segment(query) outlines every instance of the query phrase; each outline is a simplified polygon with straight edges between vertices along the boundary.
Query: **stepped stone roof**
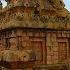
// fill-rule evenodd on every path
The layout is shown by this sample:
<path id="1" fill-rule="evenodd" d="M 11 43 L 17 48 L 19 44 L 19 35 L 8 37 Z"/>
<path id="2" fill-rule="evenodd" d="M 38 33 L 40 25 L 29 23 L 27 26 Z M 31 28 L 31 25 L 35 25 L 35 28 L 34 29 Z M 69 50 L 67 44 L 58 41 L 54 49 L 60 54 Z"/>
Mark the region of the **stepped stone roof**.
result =
<path id="1" fill-rule="evenodd" d="M 41 5 L 42 0 L 38 0 L 39 2 L 34 4 L 33 6 L 29 1 L 29 6 L 28 4 L 24 5 L 26 4 L 21 4 L 21 0 L 20 3 L 18 1 L 20 0 L 17 0 L 16 4 L 12 4 L 12 3 L 7 5 L 6 7 L 1 10 L 0 11 L 0 30 L 3 29 L 15 27 L 24 27 L 39 28 L 43 28 L 58 29 L 62 29 L 69 30 L 70 28 L 70 12 L 66 9 L 63 7 L 65 6 L 62 0 L 48 0 L 47 4 L 46 5 L 42 4 Z M 8 1 L 12 1 L 10 0 L 5 0 Z"/>

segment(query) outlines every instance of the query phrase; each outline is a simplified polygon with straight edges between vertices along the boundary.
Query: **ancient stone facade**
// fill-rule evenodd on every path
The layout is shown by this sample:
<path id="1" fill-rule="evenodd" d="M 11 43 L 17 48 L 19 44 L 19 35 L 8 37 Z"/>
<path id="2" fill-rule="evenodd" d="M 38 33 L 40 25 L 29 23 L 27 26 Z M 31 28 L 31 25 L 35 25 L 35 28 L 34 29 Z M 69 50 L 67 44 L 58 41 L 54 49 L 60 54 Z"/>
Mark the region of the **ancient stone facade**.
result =
<path id="1" fill-rule="evenodd" d="M 64 8 L 64 4 L 62 0 L 44 0 L 46 1 L 42 0 L 6 0 L 7 2 L 7 6 L 4 8 L 2 8 L 2 3 L 0 3 L 0 69 L 3 70 L 69 70 L 70 68 L 70 34 L 70 15 L 68 11 Z"/>

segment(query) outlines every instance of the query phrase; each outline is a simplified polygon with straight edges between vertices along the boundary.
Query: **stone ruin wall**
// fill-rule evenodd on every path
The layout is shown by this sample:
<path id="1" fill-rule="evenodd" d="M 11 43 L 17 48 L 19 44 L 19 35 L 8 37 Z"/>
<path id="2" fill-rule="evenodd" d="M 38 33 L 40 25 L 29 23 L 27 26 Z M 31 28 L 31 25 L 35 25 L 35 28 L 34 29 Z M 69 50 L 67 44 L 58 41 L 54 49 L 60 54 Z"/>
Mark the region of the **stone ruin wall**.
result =
<path id="1" fill-rule="evenodd" d="M 43 2 L 39 0 L 40 3 L 38 3 L 42 6 L 38 7 L 34 8 L 35 7 L 22 6 L 24 5 L 20 6 L 19 5 L 21 4 L 17 4 L 17 2 L 16 1 L 16 6 L 14 6 L 10 4 L 9 3 L 7 7 L 6 8 L 6 9 L 0 11 L 1 18 L 0 19 L 0 30 L 3 30 L 1 31 L 0 36 L 0 61 L 13 62 L 17 62 L 18 61 L 23 62 L 27 62 L 25 63 L 32 62 L 28 64 L 30 64 L 35 65 L 33 66 L 37 65 L 36 66 L 40 64 L 42 65 L 45 64 L 45 65 L 48 64 L 62 64 L 60 63 L 68 64 L 70 61 L 70 31 L 68 31 L 70 28 L 70 15 L 68 11 L 64 9 L 64 5 L 62 4 L 63 6 L 60 5 L 60 2 L 62 0 L 58 1 L 56 0 L 55 2 L 52 0 L 51 5 L 49 5 L 51 3 L 48 3 L 47 9 L 45 5 L 45 8 L 43 3 L 42 5 Z M 18 29 L 6 30 L 4 31 L 3 29 L 9 28 L 13 28 L 14 27 L 21 27 L 19 28 L 23 27 L 24 29 Z M 18 65 L 22 65 L 20 66 L 19 67 L 21 67 L 22 69 L 23 65 L 22 64 L 16 64 L 15 67 L 17 67 L 16 70 L 17 68 L 18 70 Z M 39 30 L 32 29 L 30 28 L 39 28 Z M 48 5 L 51 8 L 49 9 L 48 10 Z M 59 1 L 59 4 L 56 4 L 58 3 Z M 10 64 L 14 65 L 12 63 Z M 57 3 L 55 4 L 56 1 Z M 12 1 L 14 0 L 10 0 Z M 26 29 L 24 28 L 28 28 Z M 29 27 L 30 29 L 28 29 Z M 40 29 L 41 27 L 41 31 Z M 33 62 L 33 64 L 31 63 Z M 27 69 L 29 70 L 29 68 Z M 32 70 L 31 68 L 30 70 Z"/>
<path id="2" fill-rule="evenodd" d="M 2 60 L 7 61 L 11 61 L 9 62 L 14 61 L 22 61 L 24 62 L 31 61 L 35 60 L 35 64 L 53 64 L 64 63 L 68 63 L 70 60 L 69 61 L 70 53 L 69 55 L 70 51 L 69 53 L 70 47 L 69 49 L 70 45 L 69 43 L 70 39 L 70 32 L 68 31 L 44 31 L 46 32 L 42 31 L 44 32 L 38 31 L 39 32 L 31 31 L 17 30 L 18 31 L 14 32 L 16 30 L 11 31 L 13 32 L 4 32 L 4 34 L 1 34 L 0 39 L 0 53 L 1 51 L 0 55 L 0 61 Z M 29 53 L 33 53 L 34 56 L 33 56 Z M 3 59 L 1 59 L 2 56 Z M 23 54 L 20 53 L 22 52 Z M 17 53 L 19 54 L 16 54 Z"/>

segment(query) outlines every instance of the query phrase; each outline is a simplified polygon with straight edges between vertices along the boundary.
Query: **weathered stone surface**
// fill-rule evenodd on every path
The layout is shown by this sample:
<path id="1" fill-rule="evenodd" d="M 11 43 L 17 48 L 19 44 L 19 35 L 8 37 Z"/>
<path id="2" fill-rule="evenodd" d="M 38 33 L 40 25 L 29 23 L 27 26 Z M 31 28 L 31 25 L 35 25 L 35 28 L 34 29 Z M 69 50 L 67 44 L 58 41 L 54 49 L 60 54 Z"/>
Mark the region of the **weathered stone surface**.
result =
<path id="1" fill-rule="evenodd" d="M 16 51 L 10 50 L 3 50 L 5 51 L 0 51 L 0 62 L 1 60 L 4 61 L 11 62 L 15 61 L 13 62 L 18 61 L 24 61 L 25 62 L 30 61 L 30 56 L 31 50 L 22 51 L 18 51 L 14 50 Z M 21 55 L 21 53 L 22 53 L 22 54 Z"/>
<path id="2" fill-rule="evenodd" d="M 2 18 L 0 18 L 1 21 L 0 22 L 1 25 L 0 26 L 1 29 L 4 29 L 10 27 L 17 27 L 15 26 L 19 27 L 23 26 L 21 27 L 29 27 L 40 28 L 44 28 L 59 29 L 70 29 L 69 25 L 70 19 L 69 13 L 64 7 L 63 1 L 59 0 L 52 0 L 52 2 L 49 0 L 50 1 L 46 3 L 48 3 L 56 10 L 50 10 L 52 11 L 48 10 L 44 9 L 44 10 L 41 9 L 39 10 L 40 7 L 37 6 L 36 8 L 34 7 L 35 8 L 28 7 L 18 6 L 18 9 L 17 8 L 17 6 L 13 7 L 11 7 L 12 10 L 9 9 L 9 8 L 5 10 L 4 8 L 1 13 Z M 38 1 L 41 7 L 42 6 L 43 7 L 42 5 L 47 5 L 43 3 L 45 3 L 45 2 L 41 0 L 42 1 Z M 20 3 L 20 0 L 17 1 L 17 2 L 13 2 L 16 3 Z M 24 0 L 22 0 L 21 3 L 24 3 L 22 1 Z M 18 12 L 17 14 L 16 9 Z M 14 12 L 13 14 L 11 13 Z M 6 11 L 6 15 L 5 13 Z"/>
<path id="3" fill-rule="evenodd" d="M 65 6 L 62 0 L 20 0 L 6 0 L 8 4 L 5 8 L 0 9 L 0 60 L 1 70 L 48 70 L 64 70 L 66 67 L 66 70 L 67 70 L 66 64 L 69 64 L 70 62 L 70 13 L 64 8 Z"/>

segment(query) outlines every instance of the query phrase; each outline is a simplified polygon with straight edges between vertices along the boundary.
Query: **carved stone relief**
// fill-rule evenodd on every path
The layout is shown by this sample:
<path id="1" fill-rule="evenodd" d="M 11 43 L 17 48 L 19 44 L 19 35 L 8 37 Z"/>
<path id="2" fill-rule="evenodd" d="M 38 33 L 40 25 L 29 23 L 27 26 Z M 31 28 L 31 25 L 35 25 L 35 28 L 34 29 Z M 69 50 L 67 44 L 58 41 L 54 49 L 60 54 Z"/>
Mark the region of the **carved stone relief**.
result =
<path id="1" fill-rule="evenodd" d="M 49 3 L 56 9 L 63 9 L 65 5 L 64 4 L 62 0 L 49 0 Z"/>

